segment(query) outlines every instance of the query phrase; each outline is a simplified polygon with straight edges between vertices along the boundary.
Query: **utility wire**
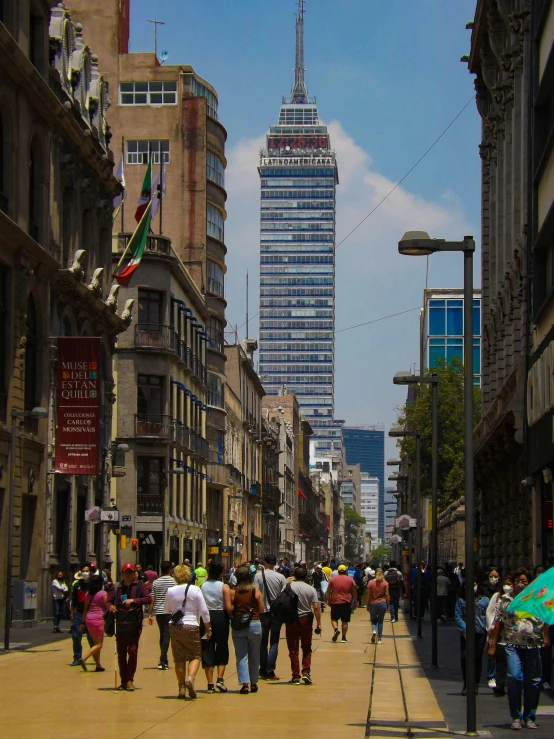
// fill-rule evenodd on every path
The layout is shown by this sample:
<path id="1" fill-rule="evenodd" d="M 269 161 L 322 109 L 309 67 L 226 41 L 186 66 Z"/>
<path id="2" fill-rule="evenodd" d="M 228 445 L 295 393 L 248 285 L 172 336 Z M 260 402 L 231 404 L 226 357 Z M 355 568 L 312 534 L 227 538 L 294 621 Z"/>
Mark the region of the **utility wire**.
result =
<path id="1" fill-rule="evenodd" d="M 354 325 L 341 329 L 335 331 L 335 335 L 336 334 L 354 329 L 360 327 L 364 326 L 378 322 L 401 315 L 412 312 L 417 310 L 421 310 L 421 306 L 416 307 L 392 314 L 375 319 L 370 320 L 366 322 Z"/>
<path id="2" fill-rule="evenodd" d="M 343 239 L 336 244 L 335 251 L 372 215 L 407 178 L 427 156 L 460 117 L 474 99 L 475 95 L 472 95 L 462 108 L 427 149 L 405 174 L 378 203 L 374 207 Z M 317 265 L 314 265 L 314 267 L 306 273 L 306 276 L 312 273 Z M 245 322 L 237 327 L 237 331 L 244 326 Z M 260 312 L 258 311 L 252 318 L 258 316 Z"/>

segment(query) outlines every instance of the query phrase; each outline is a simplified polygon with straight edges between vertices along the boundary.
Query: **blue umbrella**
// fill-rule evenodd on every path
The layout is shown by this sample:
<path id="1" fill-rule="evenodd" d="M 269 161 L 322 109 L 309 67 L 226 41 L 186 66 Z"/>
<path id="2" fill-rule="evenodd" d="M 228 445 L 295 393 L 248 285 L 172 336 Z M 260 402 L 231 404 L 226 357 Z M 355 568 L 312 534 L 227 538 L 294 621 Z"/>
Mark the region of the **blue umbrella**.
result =
<path id="1" fill-rule="evenodd" d="M 537 618 L 550 625 L 554 625 L 554 567 L 546 571 L 538 577 L 513 599 L 507 608 L 508 611 L 516 612 L 518 616 L 524 617 L 529 616 Z"/>

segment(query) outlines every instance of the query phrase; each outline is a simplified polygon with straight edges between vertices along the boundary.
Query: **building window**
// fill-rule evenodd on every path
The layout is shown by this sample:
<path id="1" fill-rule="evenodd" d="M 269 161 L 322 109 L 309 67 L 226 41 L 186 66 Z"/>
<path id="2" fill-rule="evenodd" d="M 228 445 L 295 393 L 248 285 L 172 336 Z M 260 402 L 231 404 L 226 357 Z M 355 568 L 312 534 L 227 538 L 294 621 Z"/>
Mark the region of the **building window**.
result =
<path id="1" fill-rule="evenodd" d="M 191 83 L 191 93 L 193 96 L 206 98 L 207 104 L 207 115 L 218 121 L 218 102 L 216 96 L 195 78 L 193 76 Z"/>
<path id="2" fill-rule="evenodd" d="M 137 378 L 137 413 L 141 415 L 160 416 L 163 414 L 164 405 L 163 392 L 163 377 L 158 376 L 142 375 L 139 374 Z"/>
<path id="3" fill-rule="evenodd" d="M 127 152 L 126 163 L 130 165 L 139 164 L 147 164 L 151 156 L 153 164 L 159 164 L 162 158 L 167 165 L 170 161 L 170 144 L 169 140 L 131 140 L 127 142 Z"/>
<path id="4" fill-rule="evenodd" d="M 40 189 L 39 156 L 35 142 L 33 142 L 30 149 L 29 158 L 28 193 L 28 211 L 29 215 L 28 232 L 33 239 L 38 240 L 39 236 L 40 198 Z"/>
<path id="5" fill-rule="evenodd" d="M 163 512 L 163 459 L 154 457 L 142 456 L 137 456 L 137 515 L 161 515 Z"/>
<path id="6" fill-rule="evenodd" d="M 121 105 L 150 105 L 154 106 L 165 105 L 175 105 L 177 102 L 177 81 L 165 81 L 121 82 L 119 88 Z"/>
<path id="7" fill-rule="evenodd" d="M 224 387 L 221 378 L 216 374 L 208 371 L 208 385 L 207 402 L 209 406 L 213 406 L 219 408 L 224 408 Z"/>
<path id="8" fill-rule="evenodd" d="M 224 297 L 224 275 L 223 270 L 220 265 L 207 259 L 207 292 Z"/>
<path id="9" fill-rule="evenodd" d="M 38 330 L 37 317 L 35 303 L 31 295 L 27 303 L 26 335 L 25 352 L 25 384 L 24 388 L 25 410 L 31 410 L 40 404 L 40 394 L 38 388 L 38 358 L 37 354 L 38 334 Z M 28 419 L 35 421 L 38 419 Z"/>
<path id="10" fill-rule="evenodd" d="M 224 165 L 221 159 L 214 153 L 208 150 L 207 152 L 206 167 L 206 173 L 207 179 L 214 181 L 222 187 L 224 187 Z"/>
<path id="11" fill-rule="evenodd" d="M 223 324 L 218 318 L 210 317 L 207 321 L 206 327 L 208 338 L 208 345 L 210 348 L 223 353 L 224 349 L 224 339 Z"/>
<path id="12" fill-rule="evenodd" d="M 162 322 L 163 296 L 161 292 L 145 289 L 139 289 L 139 308 L 138 310 L 139 314 L 138 318 L 139 322 L 139 326 L 143 327 L 154 326 L 160 326 Z"/>
<path id="13" fill-rule="evenodd" d="M 7 214 L 8 210 L 7 185 L 7 181 L 6 172 L 9 153 L 8 152 L 8 148 L 6 144 L 4 127 L 1 112 L 0 115 L 0 210 Z"/>
<path id="14" fill-rule="evenodd" d="M 224 219 L 222 214 L 215 206 L 208 204 L 207 207 L 207 235 L 222 242 L 224 241 Z"/>

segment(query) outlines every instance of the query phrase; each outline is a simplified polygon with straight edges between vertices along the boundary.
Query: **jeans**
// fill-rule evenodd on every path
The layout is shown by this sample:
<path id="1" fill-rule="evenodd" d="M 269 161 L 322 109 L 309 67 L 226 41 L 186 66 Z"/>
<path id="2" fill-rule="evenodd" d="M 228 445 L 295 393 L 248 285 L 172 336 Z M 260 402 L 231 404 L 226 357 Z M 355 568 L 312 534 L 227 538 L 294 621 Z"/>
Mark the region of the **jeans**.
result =
<path id="1" fill-rule="evenodd" d="M 394 591 L 389 588 L 390 600 L 390 613 L 392 621 L 398 619 L 399 606 L 400 596 L 400 590 L 398 589 Z"/>
<path id="2" fill-rule="evenodd" d="M 63 615 L 64 607 L 64 599 L 53 599 L 53 624 L 54 628 L 59 628 L 61 619 Z"/>
<path id="3" fill-rule="evenodd" d="M 169 622 L 171 618 L 171 614 L 164 614 L 155 616 L 159 631 L 159 638 L 160 656 L 159 660 L 160 664 L 167 665 L 168 663 L 168 650 L 170 642 L 169 626 Z"/>
<path id="4" fill-rule="evenodd" d="M 370 617 L 374 633 L 377 629 L 378 639 L 381 639 L 383 630 L 383 626 L 384 618 L 386 613 L 387 607 L 386 603 L 379 603 L 375 604 L 370 604 Z"/>
<path id="5" fill-rule="evenodd" d="M 286 625 L 286 636 L 293 678 L 300 678 L 299 651 L 300 644 L 302 649 L 302 673 L 310 674 L 312 649 L 312 637 L 313 615 L 302 616 L 298 621 Z"/>
<path id="6" fill-rule="evenodd" d="M 232 635 L 236 656 L 238 679 L 239 683 L 244 684 L 257 684 L 258 682 L 260 659 L 260 648 L 262 631 L 261 622 L 252 620 L 248 629 L 240 630 L 232 629 Z"/>
<path id="7" fill-rule="evenodd" d="M 495 661 L 496 671 L 495 675 L 496 685 L 496 692 L 504 693 L 506 688 L 507 670 L 507 660 L 505 646 L 501 644 L 497 644 L 496 649 Z"/>
<path id="8" fill-rule="evenodd" d="M 95 644 L 88 633 L 88 631 L 82 632 L 80 628 L 82 621 L 83 614 L 75 610 L 71 627 L 71 632 L 73 643 L 73 655 L 74 661 L 80 660 L 82 656 L 82 639 L 83 633 L 86 633 L 87 638 L 90 648 Z"/>
<path id="9" fill-rule="evenodd" d="M 512 719 L 534 720 L 539 701 L 542 675 L 541 654 L 540 648 L 523 648 L 507 644 L 505 648 L 507 660 L 508 671 L 507 688 L 509 708 Z M 521 710 L 522 692 L 523 694 L 523 714 Z"/>
<path id="10" fill-rule="evenodd" d="M 554 641 L 554 627 L 552 624 L 549 628 L 549 636 L 550 642 L 548 647 L 543 647 L 541 652 L 542 668 L 542 682 L 552 684 L 552 653 Z"/>
<path id="11" fill-rule="evenodd" d="M 280 634 L 282 624 L 276 621 L 272 618 L 270 613 L 260 614 L 261 632 L 260 665 L 260 671 L 263 676 L 273 676 L 275 669 L 277 660 Z M 268 649 L 268 641 L 269 643 L 269 652 Z"/>
<path id="12" fill-rule="evenodd" d="M 133 681 L 137 666 L 138 656 L 138 649 L 141 631 L 133 631 L 117 633 L 116 638 L 117 653 L 120 676 L 123 685 L 130 681 Z"/>
<path id="13" fill-rule="evenodd" d="M 496 656 L 488 656 L 487 665 L 487 680 L 495 679 L 497 670 L 496 660 Z"/>
<path id="14" fill-rule="evenodd" d="M 475 633 L 475 684 L 478 688 L 481 677 L 484 648 L 487 636 L 486 633 Z M 460 633 L 461 666 L 464 688 L 466 685 L 466 637 Z"/>
<path id="15" fill-rule="evenodd" d="M 437 608 L 436 617 L 441 619 L 447 617 L 447 602 L 448 596 L 442 596 L 437 595 Z"/>

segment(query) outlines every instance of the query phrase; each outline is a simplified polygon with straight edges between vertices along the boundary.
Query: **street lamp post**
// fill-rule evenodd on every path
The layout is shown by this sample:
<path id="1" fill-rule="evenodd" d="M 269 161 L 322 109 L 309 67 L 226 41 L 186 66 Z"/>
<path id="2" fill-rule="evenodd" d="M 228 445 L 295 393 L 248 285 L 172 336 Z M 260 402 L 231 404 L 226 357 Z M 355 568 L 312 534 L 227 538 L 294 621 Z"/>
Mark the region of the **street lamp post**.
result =
<path id="1" fill-rule="evenodd" d="M 462 251 L 464 258 L 464 388 L 465 462 L 465 554 L 466 574 L 465 589 L 466 611 L 466 643 L 467 675 L 466 734 L 473 735 L 477 734 L 475 655 L 475 621 L 474 580 L 475 573 L 474 558 L 474 489 L 473 466 L 473 257 L 475 250 L 475 242 L 472 236 L 465 236 L 463 241 L 449 241 L 431 238 L 426 232 L 406 232 L 397 246 L 400 254 L 412 256 L 428 256 L 439 251 L 452 252 Z"/>
<path id="2" fill-rule="evenodd" d="M 44 408 L 40 407 L 36 407 L 29 411 L 20 411 L 12 408 L 11 415 L 11 463 L 9 497 L 7 553 L 6 576 L 5 621 L 4 648 L 7 653 L 10 647 L 10 637 L 12 601 L 12 578 L 13 556 L 13 527 L 15 496 L 15 486 L 17 431 L 17 420 L 20 418 L 48 418 L 48 411 Z"/>
<path id="3" fill-rule="evenodd" d="M 437 466 L 438 458 L 438 388 L 439 378 L 437 374 L 433 372 L 430 376 L 414 375 L 409 372 L 398 372 L 393 379 L 393 383 L 399 385 L 422 384 L 430 384 L 432 396 L 432 475 L 432 524 L 431 553 L 432 575 L 431 610 L 432 653 L 431 666 L 437 667 L 438 665 L 437 584 L 438 556 L 438 518 L 437 514 L 438 502 L 438 470 Z"/>
<path id="4" fill-rule="evenodd" d="M 421 435 L 419 429 L 412 430 L 400 427 L 392 427 L 389 431 L 389 436 L 393 438 L 410 437 L 415 437 L 416 443 L 416 518 L 417 522 L 416 531 L 416 596 L 417 622 L 417 632 L 418 638 L 422 638 L 422 620 L 421 597 L 422 584 L 421 561 L 422 554 L 421 553 L 422 544 L 421 529 L 421 468 L 420 460 L 421 454 L 420 445 Z"/>

